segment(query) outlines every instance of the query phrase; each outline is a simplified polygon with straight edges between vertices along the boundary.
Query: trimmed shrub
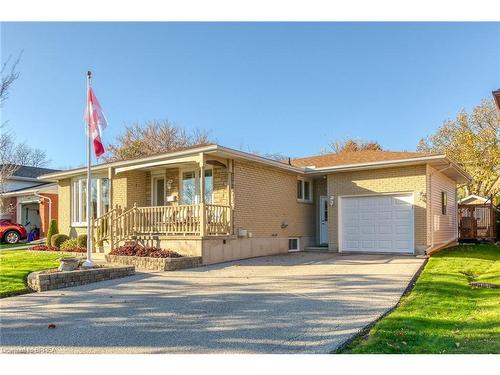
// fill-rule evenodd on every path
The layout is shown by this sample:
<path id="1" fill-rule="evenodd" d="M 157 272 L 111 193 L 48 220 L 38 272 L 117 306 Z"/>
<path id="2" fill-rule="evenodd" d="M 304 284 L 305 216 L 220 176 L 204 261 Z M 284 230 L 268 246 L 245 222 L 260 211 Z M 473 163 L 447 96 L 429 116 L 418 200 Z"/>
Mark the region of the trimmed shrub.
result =
<path id="1" fill-rule="evenodd" d="M 80 247 L 86 248 L 87 246 L 87 235 L 85 234 L 81 234 L 77 236 L 77 246 Z"/>
<path id="2" fill-rule="evenodd" d="M 60 247 L 65 241 L 69 239 L 69 236 L 68 236 L 64 234 L 56 234 L 51 237 L 51 246 L 56 246 L 54 247 L 60 248 Z"/>
<path id="3" fill-rule="evenodd" d="M 69 239 L 65 241 L 60 245 L 60 250 L 64 250 L 73 248 L 77 247 L 77 239 Z"/>
<path id="4" fill-rule="evenodd" d="M 165 250 L 160 248 L 152 247 L 144 247 L 140 245 L 136 244 L 134 245 L 128 245 L 120 246 L 114 249 L 110 253 L 111 255 L 132 256 L 142 257 L 165 258 L 178 258 L 183 256 L 172 250 Z"/>
<path id="5" fill-rule="evenodd" d="M 58 230 L 57 221 L 54 219 L 52 219 L 49 225 L 46 238 L 46 244 L 47 246 L 51 246 L 51 240 L 52 236 L 59 233 Z"/>

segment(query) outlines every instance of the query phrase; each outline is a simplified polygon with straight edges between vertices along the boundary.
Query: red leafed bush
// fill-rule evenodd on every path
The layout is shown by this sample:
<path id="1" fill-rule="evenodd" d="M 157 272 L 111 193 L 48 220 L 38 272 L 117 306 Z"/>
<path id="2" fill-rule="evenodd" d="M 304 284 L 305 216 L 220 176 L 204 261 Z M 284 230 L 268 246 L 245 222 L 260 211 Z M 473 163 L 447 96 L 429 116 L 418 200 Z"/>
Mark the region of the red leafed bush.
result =
<path id="1" fill-rule="evenodd" d="M 163 258 L 175 258 L 182 257 L 181 255 L 174 251 L 153 247 L 146 247 L 136 244 L 134 245 L 126 245 L 118 247 L 114 249 L 110 252 L 111 255 L 130 256 L 144 257 Z"/>
<path id="2" fill-rule="evenodd" d="M 63 250 L 61 251 L 66 252 L 71 252 L 80 253 L 84 253 L 86 252 L 86 248 L 84 247 L 74 247 L 72 248 L 66 248 Z"/>
<path id="3" fill-rule="evenodd" d="M 38 245 L 34 245 L 29 248 L 29 250 L 38 251 L 60 251 L 59 248 L 55 247 L 56 246 Z"/>
<path id="4" fill-rule="evenodd" d="M 86 252 L 86 248 L 78 247 L 71 248 L 67 248 L 62 251 L 58 248 L 54 246 L 40 245 L 35 245 L 31 247 L 30 246 L 29 250 L 36 251 L 50 251 L 67 252 L 84 253 Z"/>

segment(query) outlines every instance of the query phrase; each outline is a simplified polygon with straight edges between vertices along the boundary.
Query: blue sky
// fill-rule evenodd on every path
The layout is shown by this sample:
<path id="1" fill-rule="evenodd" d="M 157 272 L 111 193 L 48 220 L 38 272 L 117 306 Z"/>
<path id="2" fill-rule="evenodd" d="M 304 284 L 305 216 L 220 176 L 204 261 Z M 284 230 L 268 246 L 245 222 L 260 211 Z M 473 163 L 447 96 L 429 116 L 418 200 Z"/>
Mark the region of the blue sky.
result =
<path id="1" fill-rule="evenodd" d="M 1 59 L 24 51 L 19 69 L 21 74 L 2 110 L 2 117 L 19 140 L 47 151 L 52 167 L 78 166 L 85 163 L 85 138 L 82 121 L 85 98 L 85 72 L 90 68 L 94 74 L 93 86 L 110 124 L 103 136 L 108 143 L 129 123 L 166 118 L 177 125 L 190 129 L 208 129 L 219 144 L 239 149 L 296 156 L 313 155 L 325 148 L 330 140 L 352 137 L 378 141 L 389 150 L 414 150 L 419 139 L 435 131 L 445 119 L 454 117 L 461 108 L 469 109 L 491 95 L 492 90 L 500 87 L 500 23 L 1 23 Z"/>

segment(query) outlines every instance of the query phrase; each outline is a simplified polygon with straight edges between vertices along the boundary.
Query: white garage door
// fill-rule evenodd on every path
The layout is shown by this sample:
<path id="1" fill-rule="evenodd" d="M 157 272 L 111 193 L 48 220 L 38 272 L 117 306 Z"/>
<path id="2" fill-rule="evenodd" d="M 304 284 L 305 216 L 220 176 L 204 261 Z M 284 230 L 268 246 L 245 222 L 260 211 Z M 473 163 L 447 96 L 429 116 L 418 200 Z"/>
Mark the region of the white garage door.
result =
<path id="1" fill-rule="evenodd" d="M 340 197 L 340 251 L 373 252 L 414 253 L 413 216 L 413 194 L 399 194 L 397 195 L 386 195 L 355 197 Z"/>

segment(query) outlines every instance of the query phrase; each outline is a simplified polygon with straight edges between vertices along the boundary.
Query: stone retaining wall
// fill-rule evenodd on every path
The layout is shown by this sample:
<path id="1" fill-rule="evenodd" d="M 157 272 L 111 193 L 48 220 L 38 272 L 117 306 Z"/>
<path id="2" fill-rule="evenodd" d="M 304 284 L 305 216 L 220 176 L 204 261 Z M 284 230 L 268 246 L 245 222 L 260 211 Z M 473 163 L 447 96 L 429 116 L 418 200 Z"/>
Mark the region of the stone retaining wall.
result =
<path id="1" fill-rule="evenodd" d="M 129 256 L 109 255 L 109 254 L 105 256 L 108 263 L 116 263 L 126 265 L 134 265 L 138 270 L 157 271 L 172 271 L 181 269 L 192 268 L 200 266 L 202 262 L 202 257 L 191 257 L 169 258 L 161 258 L 143 257 Z"/>
<path id="2" fill-rule="evenodd" d="M 130 276 L 135 274 L 135 268 L 132 266 L 122 266 L 118 267 L 107 267 L 84 270 L 80 270 L 59 272 L 54 272 L 40 271 L 29 273 L 27 280 L 28 286 L 35 291 L 45 291 L 87 284 L 95 282 Z"/>

